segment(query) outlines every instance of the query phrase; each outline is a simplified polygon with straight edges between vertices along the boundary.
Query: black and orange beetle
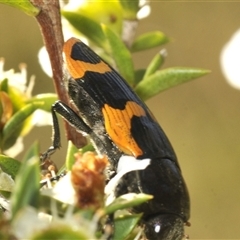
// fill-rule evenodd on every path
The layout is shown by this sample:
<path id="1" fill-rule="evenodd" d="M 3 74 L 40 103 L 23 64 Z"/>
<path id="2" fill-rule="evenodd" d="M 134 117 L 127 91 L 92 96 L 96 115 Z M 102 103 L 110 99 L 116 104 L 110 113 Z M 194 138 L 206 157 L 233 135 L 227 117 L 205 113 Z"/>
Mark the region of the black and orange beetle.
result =
<path id="1" fill-rule="evenodd" d="M 52 111 L 55 133 L 53 144 L 41 158 L 45 158 L 53 153 L 60 144 L 56 112 L 65 119 L 79 131 L 89 136 L 97 152 L 108 157 L 112 170 L 119 176 L 112 178 L 106 188 L 106 194 L 116 197 L 128 193 L 145 193 L 155 196 L 152 200 L 132 209 L 136 213 L 143 213 L 142 223 L 146 238 L 151 240 L 164 239 L 178 240 L 183 238 L 184 232 L 184 224 L 189 219 L 190 211 L 190 202 L 188 192 L 174 151 L 167 137 L 146 106 L 133 91 L 123 78 L 110 66 L 81 41 L 72 37 L 63 46 L 63 56 L 67 71 L 66 84 L 69 96 L 79 113 L 74 112 L 70 107 L 58 100 L 53 106 Z"/>

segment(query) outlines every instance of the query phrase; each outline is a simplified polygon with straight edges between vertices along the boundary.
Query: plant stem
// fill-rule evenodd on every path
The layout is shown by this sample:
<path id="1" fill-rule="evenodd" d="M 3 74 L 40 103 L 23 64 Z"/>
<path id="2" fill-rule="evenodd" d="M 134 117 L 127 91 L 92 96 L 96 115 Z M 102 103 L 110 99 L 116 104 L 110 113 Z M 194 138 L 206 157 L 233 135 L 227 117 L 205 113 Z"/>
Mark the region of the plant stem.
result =
<path id="1" fill-rule="evenodd" d="M 36 7 L 40 9 L 39 14 L 35 17 L 40 27 L 44 43 L 48 52 L 51 64 L 53 75 L 53 79 L 56 92 L 60 100 L 69 105 L 70 105 L 68 94 L 65 87 L 64 83 L 63 74 L 63 68 L 62 47 L 64 42 L 63 37 L 61 21 L 60 8 L 59 1 L 55 0 L 54 1 L 44 0 L 31 0 L 32 4 Z M 65 121 L 65 128 L 68 141 L 71 140 L 76 147 L 79 148 L 86 145 L 86 139 Z"/>

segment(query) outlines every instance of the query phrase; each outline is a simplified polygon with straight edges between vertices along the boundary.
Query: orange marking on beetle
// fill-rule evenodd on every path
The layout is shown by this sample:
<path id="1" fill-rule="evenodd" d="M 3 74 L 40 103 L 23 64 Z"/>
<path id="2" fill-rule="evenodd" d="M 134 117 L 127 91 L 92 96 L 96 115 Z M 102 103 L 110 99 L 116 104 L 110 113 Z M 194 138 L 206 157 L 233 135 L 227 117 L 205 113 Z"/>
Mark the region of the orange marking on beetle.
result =
<path id="1" fill-rule="evenodd" d="M 67 41 L 66 41 L 63 47 L 64 58 L 64 62 L 66 63 L 69 73 L 74 79 L 81 78 L 84 76 L 86 71 L 88 71 L 100 73 L 102 74 L 108 72 L 113 70 L 104 62 L 102 61 L 98 62 L 100 63 L 94 64 L 90 63 L 79 60 L 75 60 L 71 58 L 71 52 L 74 44 L 79 43 L 77 42 L 81 43 L 81 41 L 77 39 L 73 38 L 71 38 Z"/>
<path id="2" fill-rule="evenodd" d="M 143 154 L 143 152 L 136 142 L 131 133 L 131 120 L 133 116 L 139 116 L 137 117 L 146 116 L 146 113 L 142 107 L 133 101 L 128 101 L 126 104 L 125 109 L 122 110 L 113 108 L 107 104 L 104 104 L 104 108 L 103 106 L 102 111 L 104 117 L 105 123 L 105 128 L 112 140 L 121 150 L 127 154 L 130 154 L 136 157 L 137 157 Z"/>

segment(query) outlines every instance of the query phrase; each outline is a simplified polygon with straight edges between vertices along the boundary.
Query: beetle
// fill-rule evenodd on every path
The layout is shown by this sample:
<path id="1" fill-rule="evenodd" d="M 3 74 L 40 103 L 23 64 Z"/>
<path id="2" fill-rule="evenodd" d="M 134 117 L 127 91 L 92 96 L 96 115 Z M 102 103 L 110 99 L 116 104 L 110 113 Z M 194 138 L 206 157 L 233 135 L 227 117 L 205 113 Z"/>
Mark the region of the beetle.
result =
<path id="1" fill-rule="evenodd" d="M 58 123 L 56 113 L 58 113 L 81 133 L 88 135 L 98 154 L 107 156 L 111 166 L 111 170 L 115 172 L 115 176 L 112 176 L 105 190 L 110 199 L 128 193 L 144 193 L 153 195 L 153 199 L 132 209 L 136 213 L 143 213 L 142 222 L 146 239 L 182 239 L 184 234 L 184 225 L 190 217 L 190 203 L 188 191 L 181 172 L 177 158 L 169 140 L 149 109 L 134 92 L 124 79 L 108 64 L 86 45 L 76 38 L 70 38 L 63 46 L 63 55 L 66 71 L 65 76 L 66 87 L 70 98 L 78 112 L 76 112 L 61 101 L 57 101 L 52 107 L 53 125 L 54 129 L 53 144 L 43 155 L 42 160 L 50 156 L 60 145 Z"/>

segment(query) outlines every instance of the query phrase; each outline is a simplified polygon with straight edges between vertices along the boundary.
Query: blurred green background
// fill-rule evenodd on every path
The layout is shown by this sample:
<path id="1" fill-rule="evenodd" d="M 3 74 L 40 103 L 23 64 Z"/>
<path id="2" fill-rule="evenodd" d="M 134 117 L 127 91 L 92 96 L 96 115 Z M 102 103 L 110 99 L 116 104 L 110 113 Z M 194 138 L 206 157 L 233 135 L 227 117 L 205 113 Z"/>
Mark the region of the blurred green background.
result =
<path id="1" fill-rule="evenodd" d="M 234 89 L 227 84 L 221 72 L 219 58 L 222 48 L 232 35 L 240 26 L 240 3 L 235 2 L 179 2 L 151 1 L 152 13 L 150 17 L 141 21 L 138 33 L 154 30 L 160 30 L 172 38 L 173 42 L 167 45 L 168 57 L 164 67 L 179 66 L 199 67 L 209 69 L 213 72 L 204 77 L 171 89 L 151 99 L 147 103 L 159 121 L 172 143 L 178 156 L 184 176 L 188 186 L 191 198 L 191 227 L 186 229 L 186 233 L 190 235 L 190 239 L 240 239 L 240 145 L 240 91 Z M 6 58 L 5 69 L 13 68 L 18 69 L 18 63 L 25 62 L 28 66 L 28 77 L 36 74 L 36 84 L 33 93 L 48 92 L 54 91 L 51 80 L 42 71 L 38 63 L 37 54 L 42 44 L 42 39 L 35 19 L 30 17 L 19 11 L 8 6 L 0 5 L 0 57 Z M 51 132 L 50 127 L 33 129 L 31 136 L 26 138 L 25 142 L 28 146 L 37 138 L 40 142 L 42 152 L 50 145 Z M 145 67 L 159 49 L 152 49 L 151 51 L 139 53 L 134 55 L 135 64 L 136 68 Z M 65 155 L 66 140 L 62 137 L 62 149 L 52 158 L 57 161 Z"/>

